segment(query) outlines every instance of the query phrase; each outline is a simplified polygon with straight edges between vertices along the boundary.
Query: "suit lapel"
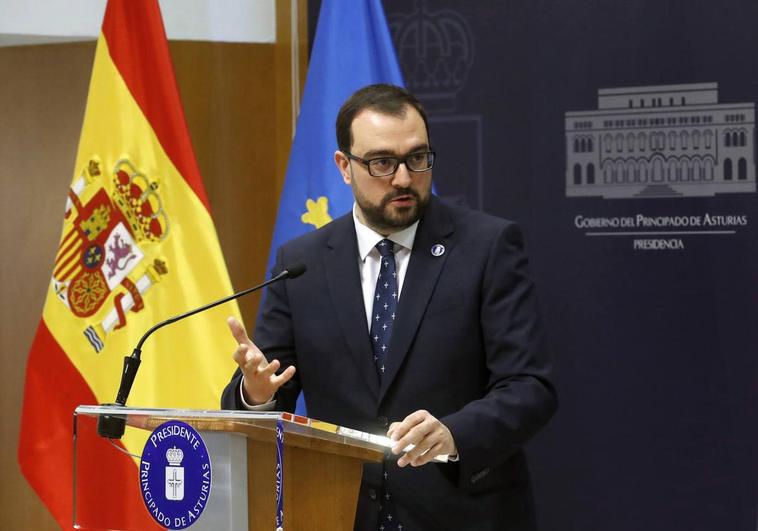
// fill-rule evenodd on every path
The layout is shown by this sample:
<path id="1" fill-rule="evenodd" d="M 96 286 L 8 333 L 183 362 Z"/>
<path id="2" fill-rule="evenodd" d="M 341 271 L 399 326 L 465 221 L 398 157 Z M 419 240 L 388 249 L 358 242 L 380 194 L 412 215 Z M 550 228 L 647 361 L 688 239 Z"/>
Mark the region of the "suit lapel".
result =
<path id="1" fill-rule="evenodd" d="M 454 229 L 448 208 L 433 197 L 425 214 L 419 225 L 415 238 L 397 310 L 397 318 L 392 335 L 389 358 L 387 362 L 387 370 L 382 379 L 378 400 L 382 400 L 407 355 L 442 269 L 452 247 L 451 236 Z M 442 244 L 446 251 L 440 256 L 434 256 L 431 251 L 435 244 Z"/>
<path id="2" fill-rule="evenodd" d="M 326 251 L 323 256 L 329 292 L 339 324 L 349 350 L 349 356 L 356 365 L 361 375 L 374 395 L 378 397 L 379 387 L 379 380 L 373 360 L 373 354 L 370 343 L 358 266 L 358 251 L 354 224 L 351 214 L 333 222 L 336 226 L 326 243 Z"/>

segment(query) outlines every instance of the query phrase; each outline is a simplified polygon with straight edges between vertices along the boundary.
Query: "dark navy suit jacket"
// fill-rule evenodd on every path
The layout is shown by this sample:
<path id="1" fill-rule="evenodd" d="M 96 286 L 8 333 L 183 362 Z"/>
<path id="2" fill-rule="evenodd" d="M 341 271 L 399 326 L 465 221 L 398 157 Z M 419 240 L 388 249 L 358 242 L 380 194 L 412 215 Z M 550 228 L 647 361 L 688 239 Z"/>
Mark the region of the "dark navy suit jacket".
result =
<path id="1" fill-rule="evenodd" d="M 528 274 L 521 230 L 514 223 L 470 210 L 454 208 L 432 197 L 417 231 L 397 311 L 387 368 L 381 384 L 373 360 L 360 282 L 357 242 L 352 214 L 345 215 L 322 228 L 291 241 L 279 248 L 275 273 L 290 263 L 303 262 L 308 268 L 304 275 L 271 286 L 265 297 L 253 339 L 269 359 L 280 359 L 284 368 L 294 363 L 297 375 L 277 392 L 276 409 L 293 411 L 299 390 L 303 389 L 310 417 L 373 433 L 385 434 L 389 422 L 398 421 L 418 409 L 426 409 L 449 427 L 459 451 L 460 462 L 400 468 L 390 461 L 389 483 L 405 530 L 532 530 L 536 527 L 528 472 L 521 446 L 552 416 L 557 404 L 551 377 L 551 364 L 540 333 L 535 291 Z M 365 465 L 356 518 L 356 529 L 376 531 L 382 464 Z M 238 369 L 222 396 L 222 408 L 241 409 L 239 393 L 241 374 Z M 433 245 L 442 244 L 446 250 L 440 257 L 432 254 Z"/>

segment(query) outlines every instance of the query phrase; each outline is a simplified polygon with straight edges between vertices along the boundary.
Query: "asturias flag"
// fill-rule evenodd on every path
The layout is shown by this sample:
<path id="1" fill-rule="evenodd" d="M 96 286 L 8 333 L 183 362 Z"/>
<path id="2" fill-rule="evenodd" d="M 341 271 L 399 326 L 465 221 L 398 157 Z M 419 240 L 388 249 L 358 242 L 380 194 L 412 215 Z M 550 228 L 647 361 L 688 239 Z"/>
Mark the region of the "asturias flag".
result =
<path id="1" fill-rule="evenodd" d="M 356 90 L 368 84 L 381 83 L 403 85 L 403 80 L 380 0 L 323 0 L 321 7 L 301 107 L 278 212 L 272 243 L 269 265 L 273 266 L 276 249 L 288 240 L 324 225 L 352 208 L 353 198 L 350 187 L 344 184 L 333 161 L 333 154 L 337 147 L 335 135 L 335 120 L 341 104 Z M 299 400 L 297 412 L 304 413 L 304 405 Z"/>
<path id="2" fill-rule="evenodd" d="M 19 449 L 21 470 L 62 527 L 69 528 L 72 523 L 72 416 L 75 405 L 113 402 L 120 378 L 123 357 L 131 352 L 140 336 L 154 323 L 232 292 L 183 114 L 157 0 L 109 0 L 97 47 L 75 168 L 66 203 L 61 237 L 41 320 L 28 358 Z M 217 408 L 220 392 L 234 368 L 230 355 L 234 347 L 224 323 L 226 314 L 240 314 L 235 304 L 157 332 L 146 344 L 141 367 L 128 403 L 145 407 Z M 101 522 L 119 523 L 130 529 L 147 529 L 155 527 L 141 500 L 137 465 L 102 439 L 87 443 L 80 438 L 80 450 L 99 468 L 86 475 L 94 482 L 79 492 L 78 507 Z M 146 436 L 128 432 L 122 443 L 131 453 L 140 454 Z"/>

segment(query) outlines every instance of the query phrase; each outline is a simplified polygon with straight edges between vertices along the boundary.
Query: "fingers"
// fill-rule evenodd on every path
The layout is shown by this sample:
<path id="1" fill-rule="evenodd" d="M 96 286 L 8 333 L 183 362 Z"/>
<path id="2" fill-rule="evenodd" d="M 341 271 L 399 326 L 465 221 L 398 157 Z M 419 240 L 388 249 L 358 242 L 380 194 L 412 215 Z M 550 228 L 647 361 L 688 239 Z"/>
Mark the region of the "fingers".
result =
<path id="1" fill-rule="evenodd" d="M 243 374 L 242 391 L 245 401 L 254 405 L 265 403 L 272 399 L 279 387 L 291 379 L 295 373 L 295 366 L 290 366 L 279 375 L 275 374 L 282 364 L 277 360 L 268 361 L 264 355 L 248 336 L 242 323 L 234 317 L 228 317 L 227 323 L 231 333 L 239 345 L 233 354 L 233 359 L 238 365 Z"/>
<path id="2" fill-rule="evenodd" d="M 264 378 L 268 378 L 272 385 L 273 383 L 277 388 L 291 379 L 295 372 L 295 367 L 291 366 L 286 369 L 280 375 L 276 375 L 276 371 L 280 368 L 281 363 L 276 359 L 266 364 L 265 358 L 261 354 L 262 360 L 255 370 L 255 374 L 259 377 Z"/>
<path id="3" fill-rule="evenodd" d="M 446 453 L 440 450 L 443 446 L 441 442 L 428 446 L 430 441 L 428 437 L 423 443 L 416 446 L 398 459 L 398 464 L 401 468 L 409 464 L 414 467 L 422 466 L 433 460 L 438 455 Z"/>
<path id="4" fill-rule="evenodd" d="M 408 431 L 404 437 L 400 439 L 392 449 L 393 453 L 398 454 L 402 452 L 412 445 L 412 448 L 404 453 L 398 460 L 398 465 L 402 467 L 411 464 L 416 467 L 424 464 L 433 458 L 434 454 L 428 454 L 429 449 L 438 443 L 440 434 L 436 433 L 434 421 L 437 421 L 432 416 L 432 419 L 423 421 Z"/>
<path id="5" fill-rule="evenodd" d="M 237 343 L 244 344 L 253 345 L 252 341 L 249 338 L 242 323 L 234 317 L 229 317 L 227 320 L 227 324 L 231 332 Z"/>
<path id="6" fill-rule="evenodd" d="M 272 362 L 267 362 L 262 354 L 261 355 L 257 362 L 253 361 L 253 374 L 260 378 L 269 378 L 273 375 L 280 365 L 280 362 L 277 360 L 272 360 Z"/>
<path id="7" fill-rule="evenodd" d="M 272 384 L 273 384 L 278 388 L 285 383 L 291 379 L 294 375 L 296 371 L 295 366 L 289 366 L 279 375 L 274 376 L 271 380 Z"/>
<path id="8" fill-rule="evenodd" d="M 233 354 L 233 358 L 245 375 L 253 375 L 262 370 L 268 364 L 263 354 L 253 345 L 252 347 L 246 344 L 239 344 L 237 348 Z"/>
<path id="9" fill-rule="evenodd" d="M 283 372 L 288 376 L 282 379 L 281 376 L 275 376 L 276 371 L 280 368 L 281 364 L 277 359 L 268 362 L 263 354 L 256 348 L 252 348 L 247 345 L 241 344 L 236 350 L 233 357 L 240 367 L 244 375 L 248 377 L 274 382 L 280 380 L 284 383 L 291 378 L 294 373 L 294 367 L 289 368 Z"/>
<path id="10" fill-rule="evenodd" d="M 394 422 L 390 427 L 387 434 L 392 440 L 397 442 L 393 448 L 399 448 L 396 454 L 400 452 L 403 448 L 409 444 L 415 444 L 416 440 L 411 440 L 417 438 L 423 428 L 417 430 L 417 427 L 425 422 L 427 418 L 435 419 L 426 410 L 419 410 L 409 415 L 401 422 Z M 416 430 L 413 434 L 409 434 L 412 430 Z"/>
<path id="11" fill-rule="evenodd" d="M 398 460 L 398 466 L 403 467 L 409 464 L 414 467 L 423 465 L 432 460 L 435 456 L 448 453 L 455 453 L 455 445 L 451 434 L 447 427 L 427 411 L 420 410 L 409 415 L 401 422 L 392 424 L 388 431 L 388 436 L 395 441 L 392 451 L 396 455 L 402 453 L 408 446 L 413 445 L 412 449 L 404 453 Z"/>
<path id="12" fill-rule="evenodd" d="M 253 344 L 244 344 L 239 344 L 233 355 L 233 359 L 237 362 L 243 374 L 243 394 L 247 402 L 255 405 L 265 403 L 271 400 L 279 387 L 291 379 L 295 373 L 295 366 L 290 366 L 277 376 L 276 372 L 281 366 L 280 360 L 275 360 L 268 362 L 262 352 Z"/>

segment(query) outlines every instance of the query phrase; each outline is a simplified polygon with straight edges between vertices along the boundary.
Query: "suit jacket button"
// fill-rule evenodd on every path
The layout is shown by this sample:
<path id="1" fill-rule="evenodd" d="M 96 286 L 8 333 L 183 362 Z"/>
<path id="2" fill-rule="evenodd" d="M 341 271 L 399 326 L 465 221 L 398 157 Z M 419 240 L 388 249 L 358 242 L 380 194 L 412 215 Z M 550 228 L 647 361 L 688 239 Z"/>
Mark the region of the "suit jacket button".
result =
<path id="1" fill-rule="evenodd" d="M 376 490 L 372 488 L 373 489 L 369 489 L 368 494 L 369 494 L 369 498 L 373 501 L 377 500 L 377 494 Z"/>
<path id="2" fill-rule="evenodd" d="M 470 484 L 474 484 L 486 476 L 490 472 L 490 468 L 484 468 L 471 476 L 470 479 Z"/>
<path id="3" fill-rule="evenodd" d="M 389 426 L 389 422 L 387 417 L 385 416 L 379 416 L 377 419 L 379 423 L 382 428 L 387 429 Z"/>

